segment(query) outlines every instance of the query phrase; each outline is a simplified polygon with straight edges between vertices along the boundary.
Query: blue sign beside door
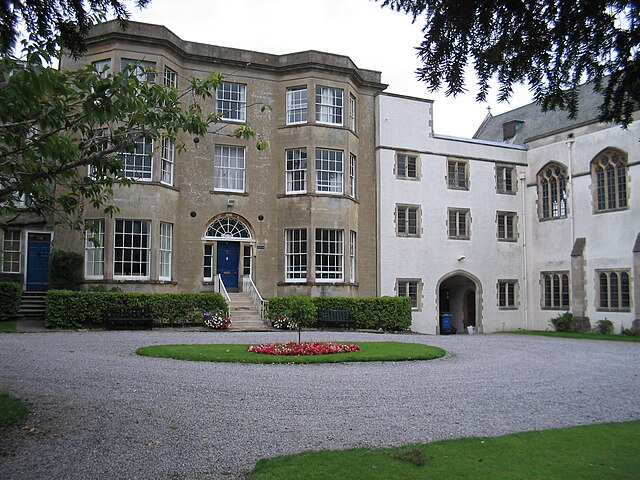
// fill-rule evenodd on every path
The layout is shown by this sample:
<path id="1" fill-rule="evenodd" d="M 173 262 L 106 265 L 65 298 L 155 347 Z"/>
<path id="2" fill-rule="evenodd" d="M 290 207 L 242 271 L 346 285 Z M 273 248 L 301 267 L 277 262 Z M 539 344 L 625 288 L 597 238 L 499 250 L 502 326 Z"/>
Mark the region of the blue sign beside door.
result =
<path id="1" fill-rule="evenodd" d="M 51 238 L 50 234 L 28 233 L 27 254 L 26 285 L 26 291 L 45 291 L 48 287 L 48 276 L 49 258 L 51 243 Z"/>
<path id="2" fill-rule="evenodd" d="M 238 276 L 239 260 L 240 244 L 237 242 L 229 242 L 219 241 L 217 244 L 217 273 L 221 275 L 222 281 L 227 289 L 233 289 L 238 288 Z"/>

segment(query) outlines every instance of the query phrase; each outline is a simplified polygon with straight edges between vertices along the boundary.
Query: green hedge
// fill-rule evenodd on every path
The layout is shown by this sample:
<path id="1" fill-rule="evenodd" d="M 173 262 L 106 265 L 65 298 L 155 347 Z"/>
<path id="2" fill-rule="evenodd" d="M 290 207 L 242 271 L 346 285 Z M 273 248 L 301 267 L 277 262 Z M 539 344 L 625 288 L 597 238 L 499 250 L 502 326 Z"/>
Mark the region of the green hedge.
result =
<path id="1" fill-rule="evenodd" d="M 0 282 L 0 321 L 6 321 L 11 320 L 17 316 L 19 311 L 21 299 L 21 286 L 15 282 Z"/>
<path id="2" fill-rule="evenodd" d="M 63 290 L 49 290 L 46 299 L 46 308 L 45 327 L 50 328 L 78 328 L 88 324 L 102 325 L 105 311 L 108 307 L 124 305 L 131 306 L 150 307 L 153 313 L 154 325 L 174 325 L 203 324 L 202 312 L 206 311 L 215 312 L 228 312 L 228 306 L 220 293 L 180 294 L 170 294 L 166 293 L 158 294 L 110 292 L 82 292 Z"/>
<path id="3" fill-rule="evenodd" d="M 407 297 L 356 298 L 344 297 L 313 297 L 312 299 L 317 310 L 330 309 L 349 310 L 356 320 L 356 327 L 362 329 L 381 329 L 387 331 L 399 331 L 408 330 L 411 325 L 411 300 Z M 283 314 L 288 309 L 290 297 L 276 297 L 268 301 L 267 317 L 272 320 Z"/>

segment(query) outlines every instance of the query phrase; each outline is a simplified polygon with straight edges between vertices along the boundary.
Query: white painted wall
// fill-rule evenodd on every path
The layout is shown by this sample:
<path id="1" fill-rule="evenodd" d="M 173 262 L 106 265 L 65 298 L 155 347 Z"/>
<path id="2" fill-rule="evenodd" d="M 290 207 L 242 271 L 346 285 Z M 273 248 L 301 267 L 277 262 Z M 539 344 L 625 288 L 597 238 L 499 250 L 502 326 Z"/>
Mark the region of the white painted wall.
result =
<path id="1" fill-rule="evenodd" d="M 431 103 L 409 98 L 382 94 L 378 98 L 379 143 L 377 147 L 377 159 L 379 184 L 380 274 L 381 295 L 395 295 L 396 278 L 422 279 L 421 308 L 413 312 L 412 330 L 425 333 L 436 333 L 438 324 L 438 286 L 444 278 L 458 272 L 478 281 L 476 318 L 484 333 L 524 327 L 524 303 L 517 310 L 499 310 L 497 303 L 497 279 L 517 279 L 522 286 L 523 277 L 522 242 L 497 242 L 496 212 L 500 210 L 517 212 L 520 224 L 522 220 L 520 189 L 516 195 L 500 195 L 495 192 L 495 162 L 519 163 L 518 170 L 523 170 L 526 152 L 513 147 L 468 140 L 433 137 L 424 133 L 430 131 Z M 419 238 L 396 237 L 395 208 L 397 203 L 419 205 L 422 211 L 422 232 Z M 449 240 L 447 229 L 447 207 L 469 208 L 471 212 L 471 240 Z M 469 191 L 447 189 L 447 160 L 449 156 L 469 159 Z M 394 172 L 396 151 L 409 152 L 419 155 L 422 176 L 417 180 L 397 179 Z M 454 326 L 462 327 L 462 303 L 455 295 L 451 306 Z"/>

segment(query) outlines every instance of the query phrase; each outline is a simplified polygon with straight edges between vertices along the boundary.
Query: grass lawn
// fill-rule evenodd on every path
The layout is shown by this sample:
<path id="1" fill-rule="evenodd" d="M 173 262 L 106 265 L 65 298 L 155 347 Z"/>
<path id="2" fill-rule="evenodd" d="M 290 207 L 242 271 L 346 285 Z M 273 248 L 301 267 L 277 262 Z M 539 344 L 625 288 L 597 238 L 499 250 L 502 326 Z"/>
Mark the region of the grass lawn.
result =
<path id="1" fill-rule="evenodd" d="M 8 332 L 13 333 L 17 331 L 17 321 L 13 320 L 9 321 L 4 321 L 0 322 L 0 332 Z"/>
<path id="2" fill-rule="evenodd" d="M 250 480 L 283 479 L 368 479 L 408 479 L 451 480 L 456 479 L 519 480 L 556 480 L 637 479 L 640 471 L 640 421 L 538 431 L 496 437 L 449 440 L 389 449 L 374 449 L 362 448 L 339 451 L 305 452 L 301 454 L 260 460 L 251 475 Z"/>
<path id="3" fill-rule="evenodd" d="M 1 425 L 18 422 L 27 416 L 27 409 L 22 403 L 6 394 L 0 394 L 0 423 Z"/>
<path id="4" fill-rule="evenodd" d="M 506 333 L 532 335 L 538 335 L 554 337 L 571 338 L 614 341 L 633 342 L 640 342 L 640 336 L 635 336 L 591 333 L 569 332 L 544 331 L 532 330 L 519 330 L 515 331 L 503 332 Z"/>
<path id="5" fill-rule="evenodd" d="M 391 342 L 357 342 L 361 350 L 357 352 L 317 355 L 302 355 L 298 356 L 282 355 L 273 355 L 248 352 L 246 349 L 247 345 L 230 344 L 176 345 L 159 345 L 139 348 L 136 353 L 145 356 L 160 357 L 196 361 L 255 363 L 266 363 L 270 364 L 281 363 L 289 364 L 294 363 L 332 363 L 341 362 L 427 360 L 442 357 L 446 352 L 441 348 L 413 343 Z M 338 343 L 353 343 L 351 342 L 334 342 Z"/>

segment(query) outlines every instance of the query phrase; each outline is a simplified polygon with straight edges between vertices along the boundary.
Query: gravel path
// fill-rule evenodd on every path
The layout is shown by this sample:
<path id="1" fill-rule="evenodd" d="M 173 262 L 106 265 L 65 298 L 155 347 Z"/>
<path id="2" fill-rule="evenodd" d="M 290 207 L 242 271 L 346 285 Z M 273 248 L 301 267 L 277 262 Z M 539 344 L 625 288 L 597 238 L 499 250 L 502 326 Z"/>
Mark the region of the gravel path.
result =
<path id="1" fill-rule="evenodd" d="M 510 432 L 583 424 L 640 419 L 640 343 L 574 340 L 514 335 L 481 335 L 433 336 L 314 332 L 303 334 L 305 340 L 383 341 L 388 340 L 416 342 L 440 346 L 450 352 L 447 357 L 433 361 L 318 365 L 247 365 L 223 363 L 198 363 L 140 357 L 133 352 L 140 346 L 164 343 L 251 343 L 296 340 L 296 333 L 134 332 L 59 332 L 0 335 L 0 389 L 25 401 L 31 412 L 23 428 L 0 431 L 0 479 L 190 479 L 194 480 L 245 478 L 259 458 L 313 449 L 331 449 L 359 446 L 387 446 L 465 436 L 496 435 Z"/>

